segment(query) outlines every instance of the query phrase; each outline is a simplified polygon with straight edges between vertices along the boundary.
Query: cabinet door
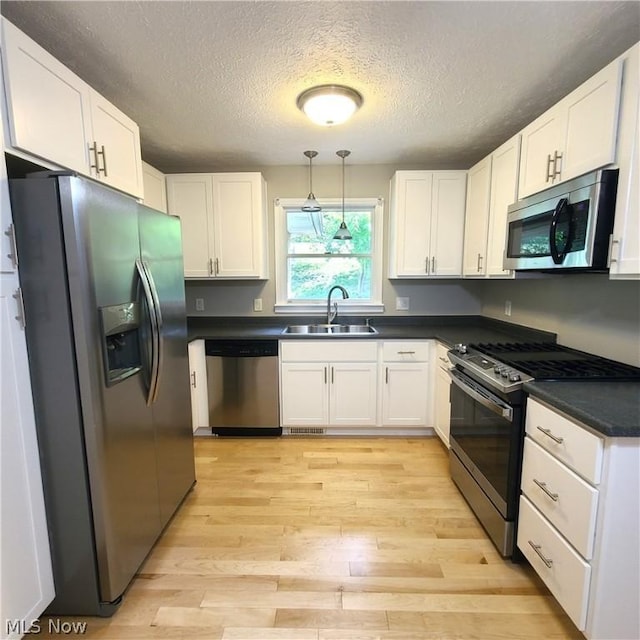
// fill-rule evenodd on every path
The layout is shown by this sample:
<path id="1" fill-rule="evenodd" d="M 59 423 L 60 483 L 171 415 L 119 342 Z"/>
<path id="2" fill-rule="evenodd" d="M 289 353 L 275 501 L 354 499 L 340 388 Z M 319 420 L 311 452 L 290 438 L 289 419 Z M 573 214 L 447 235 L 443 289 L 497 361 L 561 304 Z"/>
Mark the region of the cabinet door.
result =
<path id="1" fill-rule="evenodd" d="M 436 365 L 435 388 L 435 431 L 447 448 L 449 448 L 450 416 L 450 378 L 446 370 L 439 363 Z"/>
<path id="2" fill-rule="evenodd" d="M 622 61 L 618 59 L 595 75 L 564 99 L 562 103 L 566 111 L 566 137 L 561 165 L 561 180 L 564 181 L 602 167 L 615 161 L 616 142 L 622 73 Z"/>
<path id="3" fill-rule="evenodd" d="M 492 158 L 489 156 L 468 170 L 464 236 L 464 246 L 463 275 L 473 277 L 484 276 L 486 272 L 486 259 L 491 187 Z"/>
<path id="4" fill-rule="evenodd" d="M 209 427 L 209 422 L 206 361 L 204 340 L 196 340 L 189 343 L 188 347 L 188 351 L 190 375 L 191 399 L 192 417 L 192 425 L 194 433 L 200 427 Z"/>
<path id="5" fill-rule="evenodd" d="M 31 393 L 25 337 L 16 319 L 18 308 L 13 296 L 18 286 L 17 274 L 0 275 L 0 311 L 2 367 L 0 451 L 1 523 L 1 543 L 0 606 L 2 623 L 24 621 L 25 629 L 41 614 L 54 597 L 54 589 L 37 440 Z M 24 634 L 5 629 L 2 637 L 19 638 Z"/>
<path id="6" fill-rule="evenodd" d="M 228 174 L 213 174 L 214 272 L 217 277 L 240 278 L 265 278 L 266 232 L 264 189 L 264 182 L 260 173 L 226 173 Z"/>
<path id="7" fill-rule="evenodd" d="M 98 167 L 93 174 L 107 184 L 132 195 L 142 198 L 144 194 L 142 175 L 142 166 L 139 131 L 138 125 L 94 90 L 90 90 L 90 97 L 92 132 L 93 130 L 92 144 L 97 145 L 92 153 L 92 163 Z"/>
<path id="8" fill-rule="evenodd" d="M 207 278 L 212 276 L 212 262 L 210 249 L 213 245 L 212 215 L 213 217 L 212 180 L 210 174 L 178 174 L 167 176 L 167 196 L 169 213 L 180 217 L 182 224 L 182 237 L 185 278 Z"/>
<path id="9" fill-rule="evenodd" d="M 427 426 L 428 393 L 429 389 L 429 363 L 421 362 L 419 363 L 385 363 L 383 372 L 384 378 L 382 382 L 382 420 L 384 425 L 411 426 Z"/>
<path id="10" fill-rule="evenodd" d="M 3 43 L 2 54 L 10 139 L 6 144 L 89 176 L 89 147 L 91 138 L 89 86 L 47 52 L 6 20 L 2 20 Z"/>
<path id="11" fill-rule="evenodd" d="M 517 134 L 496 150 L 492 155 L 491 189 L 489 213 L 489 232 L 487 244 L 487 267 L 486 271 L 489 276 L 513 277 L 513 271 L 503 269 L 503 262 L 506 243 L 508 206 L 517 201 L 517 190 L 518 170 L 520 154 L 520 134 Z"/>
<path id="12" fill-rule="evenodd" d="M 330 410 L 329 421 L 330 425 L 344 426 L 348 425 L 355 426 L 376 425 L 376 413 L 377 363 L 331 363 L 329 372 L 330 378 L 330 387 L 329 406 Z"/>
<path id="13" fill-rule="evenodd" d="M 519 199 L 543 190 L 553 184 L 553 160 L 555 152 L 562 153 L 566 123 L 565 114 L 560 103 L 535 120 L 522 131 L 522 140 L 518 194 Z"/>
<path id="14" fill-rule="evenodd" d="M 329 398 L 328 387 L 329 365 L 324 363 L 281 363 L 281 418 L 282 426 L 326 426 L 329 421 Z"/>
<path id="15" fill-rule="evenodd" d="M 143 187 L 144 194 L 143 199 L 144 204 L 161 212 L 167 213 L 166 183 L 165 179 L 165 175 L 147 163 L 143 162 L 142 165 Z"/>
<path id="16" fill-rule="evenodd" d="M 432 187 L 433 183 L 433 172 L 423 171 L 397 171 L 391 182 L 390 251 L 390 277 L 427 277 L 430 259 Z"/>
<path id="17" fill-rule="evenodd" d="M 466 171 L 455 171 L 451 172 L 434 172 L 433 177 L 431 238 L 431 268 L 430 275 L 438 277 L 460 277 L 462 273 L 462 263 L 466 186 Z"/>

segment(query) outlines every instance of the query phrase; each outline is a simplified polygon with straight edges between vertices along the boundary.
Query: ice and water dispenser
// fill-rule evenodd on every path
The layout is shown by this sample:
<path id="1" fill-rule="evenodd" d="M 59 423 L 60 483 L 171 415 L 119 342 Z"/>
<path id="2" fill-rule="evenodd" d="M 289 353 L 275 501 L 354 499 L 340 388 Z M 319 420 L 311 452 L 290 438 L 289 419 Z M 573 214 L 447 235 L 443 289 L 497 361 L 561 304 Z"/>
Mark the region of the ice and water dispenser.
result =
<path id="1" fill-rule="evenodd" d="M 110 386 L 140 371 L 142 367 L 139 328 L 140 312 L 138 303 L 130 302 L 122 304 L 99 308 L 102 328 L 102 337 L 105 367 L 106 385 Z"/>

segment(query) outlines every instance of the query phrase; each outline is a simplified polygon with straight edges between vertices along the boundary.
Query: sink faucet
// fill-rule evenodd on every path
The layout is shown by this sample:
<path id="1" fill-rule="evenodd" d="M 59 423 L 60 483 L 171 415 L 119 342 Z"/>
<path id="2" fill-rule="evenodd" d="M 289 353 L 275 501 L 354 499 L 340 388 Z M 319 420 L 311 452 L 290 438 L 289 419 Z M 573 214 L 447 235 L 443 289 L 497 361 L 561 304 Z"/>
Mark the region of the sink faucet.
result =
<path id="1" fill-rule="evenodd" d="M 345 299 L 349 298 L 349 295 L 346 289 L 340 285 L 335 285 L 330 288 L 327 299 L 327 324 L 331 324 L 338 314 L 338 306 L 336 301 L 333 305 L 333 311 L 331 305 L 331 297 L 334 290 L 339 289 L 342 294 L 342 298 Z"/>

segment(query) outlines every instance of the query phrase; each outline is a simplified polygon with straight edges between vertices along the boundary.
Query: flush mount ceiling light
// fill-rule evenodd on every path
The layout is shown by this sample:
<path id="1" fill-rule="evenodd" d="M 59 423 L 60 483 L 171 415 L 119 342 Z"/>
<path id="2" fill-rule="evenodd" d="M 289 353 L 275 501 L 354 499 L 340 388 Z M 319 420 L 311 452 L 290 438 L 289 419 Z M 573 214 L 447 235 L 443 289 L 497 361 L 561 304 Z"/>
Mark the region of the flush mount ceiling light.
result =
<path id="1" fill-rule="evenodd" d="M 301 209 L 306 212 L 318 212 L 322 210 L 313 193 L 312 182 L 312 159 L 318 155 L 318 151 L 308 150 L 303 152 L 306 157 L 309 158 L 309 194 Z"/>
<path id="2" fill-rule="evenodd" d="M 345 222 L 345 158 L 352 153 L 348 150 L 340 150 L 335 153 L 342 159 L 342 221 L 333 238 L 336 240 L 349 240 L 353 238 Z"/>
<path id="3" fill-rule="evenodd" d="M 321 85 L 306 90 L 298 96 L 296 104 L 314 123 L 324 126 L 330 126 L 340 124 L 348 120 L 363 103 L 362 95 L 350 87 L 339 85 Z"/>

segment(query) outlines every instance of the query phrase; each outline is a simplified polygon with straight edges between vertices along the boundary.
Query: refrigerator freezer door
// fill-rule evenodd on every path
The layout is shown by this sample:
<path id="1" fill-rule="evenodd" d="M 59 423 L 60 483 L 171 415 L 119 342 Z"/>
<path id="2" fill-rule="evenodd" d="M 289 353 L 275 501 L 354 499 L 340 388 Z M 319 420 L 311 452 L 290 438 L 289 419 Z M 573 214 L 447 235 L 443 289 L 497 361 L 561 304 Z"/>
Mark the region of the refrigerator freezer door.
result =
<path id="1" fill-rule="evenodd" d="M 161 366 L 157 380 L 156 399 L 151 405 L 155 427 L 160 508 L 162 523 L 166 524 L 195 481 L 193 442 L 191 418 L 184 278 L 180 221 L 177 217 L 168 216 L 139 204 L 139 217 L 141 259 L 149 274 L 159 302 L 161 323 L 160 334 L 160 356 Z"/>
<path id="2" fill-rule="evenodd" d="M 75 177 L 15 180 L 11 182 L 12 205 L 21 223 L 16 226 L 21 259 L 20 273 L 24 288 L 27 335 L 53 563 L 57 596 L 47 613 L 77 615 L 109 615 L 161 531 L 156 473 L 155 442 L 151 411 L 146 405 L 142 375 L 135 374 L 107 387 L 100 308 L 133 301 L 135 290 L 135 261 L 139 254 L 136 201 L 98 185 Z"/>

